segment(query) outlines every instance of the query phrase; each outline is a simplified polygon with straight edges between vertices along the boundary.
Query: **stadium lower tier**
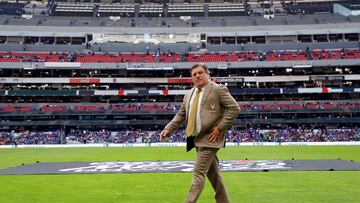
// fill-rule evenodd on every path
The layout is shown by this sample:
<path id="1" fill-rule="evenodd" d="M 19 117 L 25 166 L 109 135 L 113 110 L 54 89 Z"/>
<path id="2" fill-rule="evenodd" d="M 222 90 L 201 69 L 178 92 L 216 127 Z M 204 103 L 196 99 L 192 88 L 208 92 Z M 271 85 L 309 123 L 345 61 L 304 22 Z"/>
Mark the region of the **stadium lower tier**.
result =
<path id="1" fill-rule="evenodd" d="M 0 132 L 0 144 L 24 144 L 28 145 L 35 144 L 58 144 L 103 143 L 149 143 L 160 142 L 159 137 L 160 131 L 129 130 L 119 131 L 112 131 L 104 129 L 96 131 L 92 131 L 85 129 L 71 129 L 68 133 L 61 130 L 57 130 L 42 132 L 38 131 L 8 132 Z M 268 130 L 251 128 L 243 130 L 229 130 L 226 134 L 226 141 L 231 142 L 314 142 L 352 141 L 360 141 L 360 128 L 354 128 L 322 129 L 286 128 L 288 129 L 272 129 Z M 186 136 L 183 130 L 177 130 L 171 137 L 167 138 L 166 142 L 186 142 Z"/>

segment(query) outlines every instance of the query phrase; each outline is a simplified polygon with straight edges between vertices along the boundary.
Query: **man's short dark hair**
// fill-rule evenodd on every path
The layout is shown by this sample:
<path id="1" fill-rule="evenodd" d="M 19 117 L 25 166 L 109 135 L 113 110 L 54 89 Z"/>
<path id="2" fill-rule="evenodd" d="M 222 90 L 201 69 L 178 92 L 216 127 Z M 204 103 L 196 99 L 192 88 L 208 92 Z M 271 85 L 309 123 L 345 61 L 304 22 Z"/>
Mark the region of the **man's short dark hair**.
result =
<path id="1" fill-rule="evenodd" d="M 206 74 L 208 74 L 209 76 L 210 73 L 208 68 L 205 64 L 199 63 L 195 64 L 190 68 L 190 76 L 192 74 L 192 70 L 199 67 L 203 67 L 204 71 L 205 69 Z"/>

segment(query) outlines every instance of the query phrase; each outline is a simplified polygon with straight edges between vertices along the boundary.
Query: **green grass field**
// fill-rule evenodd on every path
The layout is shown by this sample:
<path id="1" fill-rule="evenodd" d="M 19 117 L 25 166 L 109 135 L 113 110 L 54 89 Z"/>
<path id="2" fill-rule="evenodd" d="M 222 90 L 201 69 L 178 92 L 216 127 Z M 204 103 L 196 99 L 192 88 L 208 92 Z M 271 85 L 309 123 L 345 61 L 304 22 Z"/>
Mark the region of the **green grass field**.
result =
<path id="1" fill-rule="evenodd" d="M 142 203 L 183 202 L 189 188 L 192 177 L 192 173 L 144 173 L 142 174 L 109 174 L 69 175 L 0 175 L 0 203 L 23 202 L 106 202 L 127 202 Z M 261 202 L 287 203 L 306 202 L 340 202 L 360 202 L 360 171 L 321 171 L 303 172 L 227 172 L 222 173 L 233 203 L 244 202 L 254 203 Z M 46 162 L 91 161 L 140 160 L 194 160 L 195 152 L 186 153 L 184 147 L 148 147 L 146 148 L 85 148 L 51 149 L 0 149 L 0 168 L 6 168 L 21 165 L 21 163 Z M 360 146 L 279 146 L 273 147 L 267 146 L 265 147 L 230 147 L 220 150 L 219 155 L 220 160 L 238 160 L 247 158 L 259 160 L 286 159 L 335 159 L 340 158 L 360 162 Z M 208 181 L 198 203 L 209 203 L 214 202 L 213 193 L 210 183 Z"/>

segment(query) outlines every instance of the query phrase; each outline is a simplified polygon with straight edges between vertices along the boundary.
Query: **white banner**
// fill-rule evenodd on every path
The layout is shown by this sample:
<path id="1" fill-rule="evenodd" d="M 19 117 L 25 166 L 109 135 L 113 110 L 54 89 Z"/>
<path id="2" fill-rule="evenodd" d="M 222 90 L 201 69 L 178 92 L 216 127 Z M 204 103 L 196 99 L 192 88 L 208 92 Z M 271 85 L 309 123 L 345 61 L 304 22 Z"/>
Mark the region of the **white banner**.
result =
<path id="1" fill-rule="evenodd" d="M 44 65 L 47 68 L 62 68 L 60 67 L 65 68 L 79 68 L 81 67 L 81 63 L 79 62 L 45 62 Z"/>

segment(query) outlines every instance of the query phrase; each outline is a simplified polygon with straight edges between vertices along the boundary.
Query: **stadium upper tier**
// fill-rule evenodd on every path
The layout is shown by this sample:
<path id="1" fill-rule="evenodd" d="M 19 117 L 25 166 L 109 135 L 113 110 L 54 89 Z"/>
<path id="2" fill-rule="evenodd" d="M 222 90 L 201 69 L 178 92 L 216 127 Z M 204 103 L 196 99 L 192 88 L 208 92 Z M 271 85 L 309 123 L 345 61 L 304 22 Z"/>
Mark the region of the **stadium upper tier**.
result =
<path id="1" fill-rule="evenodd" d="M 151 53 L 138 54 L 134 53 L 124 53 L 120 54 L 102 53 L 82 54 L 72 53 L 55 53 L 47 52 L 49 53 L 29 52 L 0 52 L 0 62 L 70 62 L 93 63 L 159 63 L 198 62 L 237 62 L 260 61 L 292 61 L 315 60 L 330 60 L 353 59 L 360 59 L 360 49 L 350 50 L 339 50 L 314 50 L 310 51 L 296 50 L 278 50 L 262 52 L 212 53 L 196 53 L 182 54 L 172 53 L 171 51 Z"/>
<path id="2" fill-rule="evenodd" d="M 138 18 L 131 20 L 125 18 L 123 23 L 119 21 L 106 23 L 108 19 L 103 19 L 97 25 L 98 19 L 56 17 L 47 19 L 21 19 L 5 16 L 2 24 L 0 19 L 0 51 L 31 51 L 44 52 L 48 51 L 61 52 L 75 52 L 79 53 L 88 51 L 97 52 L 143 52 L 147 47 L 152 53 L 159 47 L 163 50 L 171 50 L 178 53 L 186 53 L 190 51 L 206 50 L 211 51 L 251 51 L 264 50 L 262 51 L 285 49 L 285 50 L 302 49 L 309 47 L 313 49 L 358 48 L 360 28 L 360 16 L 346 17 L 335 14 L 320 14 L 303 17 L 295 16 L 278 17 L 270 20 L 257 17 L 221 18 L 217 17 L 193 19 L 185 22 L 178 19 L 142 19 Z M 128 27 L 127 23 L 133 23 L 137 26 Z"/>

